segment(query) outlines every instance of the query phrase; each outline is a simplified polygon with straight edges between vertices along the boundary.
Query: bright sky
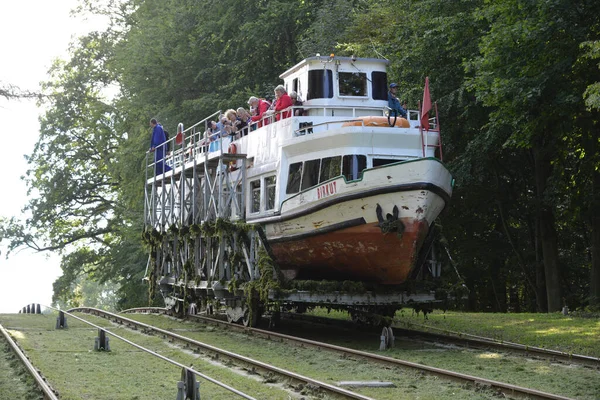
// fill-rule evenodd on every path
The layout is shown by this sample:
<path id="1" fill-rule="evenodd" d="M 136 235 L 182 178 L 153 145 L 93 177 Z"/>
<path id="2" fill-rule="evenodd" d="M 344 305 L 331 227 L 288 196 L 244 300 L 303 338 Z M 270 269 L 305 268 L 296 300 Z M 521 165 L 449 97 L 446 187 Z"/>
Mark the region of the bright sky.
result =
<path id="1" fill-rule="evenodd" d="M 20 0 L 16 1 L 3 1 L 0 5 L 0 13 L 3 17 L 0 26 L 0 52 L 2 59 L 0 66 L 0 80 L 3 85 L 12 84 L 26 90 L 39 91 L 39 83 L 47 79 L 46 74 L 54 58 L 66 58 L 68 46 L 73 34 L 80 34 L 89 30 L 89 22 L 69 17 L 69 11 L 77 6 L 77 0 Z M 36 108 L 35 101 L 23 100 L 6 100 L 0 97 L 0 118 L 2 122 L 3 154 L 0 158 L 0 170 L 2 174 L 0 204 L 0 215 L 4 217 L 19 216 L 21 210 L 27 201 L 26 186 L 20 178 L 28 169 L 23 155 L 30 154 L 39 134 L 38 116 L 42 112 Z M 50 305 L 52 294 L 52 283 L 61 273 L 58 256 L 25 250 L 6 258 L 6 249 L 2 245 L 0 259 L 0 313 L 16 312 L 28 304 L 35 303 Z"/>

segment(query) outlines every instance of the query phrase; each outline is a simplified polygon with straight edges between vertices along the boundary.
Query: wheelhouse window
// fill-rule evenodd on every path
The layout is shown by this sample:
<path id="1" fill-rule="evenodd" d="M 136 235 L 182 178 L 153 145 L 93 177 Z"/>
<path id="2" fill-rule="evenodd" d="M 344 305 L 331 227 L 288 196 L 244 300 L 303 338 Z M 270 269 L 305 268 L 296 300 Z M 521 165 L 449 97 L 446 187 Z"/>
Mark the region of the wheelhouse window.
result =
<path id="1" fill-rule="evenodd" d="M 276 183 L 276 176 L 265 177 L 265 188 L 266 188 L 265 192 L 266 196 L 265 207 L 266 210 L 270 210 L 275 208 Z"/>
<path id="2" fill-rule="evenodd" d="M 339 84 L 339 92 L 340 96 L 367 96 L 367 81 L 365 73 L 355 72 L 341 72 L 338 74 Z"/>
<path id="3" fill-rule="evenodd" d="M 366 156 L 362 155 L 347 155 L 343 157 L 342 170 L 342 174 L 345 176 L 346 180 L 354 180 L 358 179 L 362 177 L 362 172 L 366 167 Z"/>
<path id="4" fill-rule="evenodd" d="M 337 156 L 335 157 L 322 158 L 321 162 L 321 166 L 320 173 L 319 182 L 323 182 L 335 177 L 341 175 L 341 166 L 342 156 Z"/>
<path id="5" fill-rule="evenodd" d="M 250 182 L 251 205 L 251 213 L 255 213 L 260 211 L 260 180 L 255 180 Z"/>
<path id="6" fill-rule="evenodd" d="M 333 78 L 332 71 L 328 69 L 323 70 L 319 69 L 317 70 L 310 70 L 308 76 L 308 89 L 307 100 L 313 99 L 326 98 L 333 98 Z"/>
<path id="7" fill-rule="evenodd" d="M 387 83 L 387 72 L 375 71 L 372 74 L 372 80 L 371 78 L 372 86 L 373 100 L 388 100 L 387 90 L 388 92 Z"/>
<path id="8" fill-rule="evenodd" d="M 300 186 L 302 174 L 302 162 L 291 164 L 289 168 L 288 179 L 286 190 L 286 194 L 291 194 L 296 193 L 300 190 Z"/>
<path id="9" fill-rule="evenodd" d="M 306 161 L 304 164 L 301 189 L 304 190 L 318 184 L 320 163 L 320 159 L 316 159 L 318 160 L 314 160 Z"/>

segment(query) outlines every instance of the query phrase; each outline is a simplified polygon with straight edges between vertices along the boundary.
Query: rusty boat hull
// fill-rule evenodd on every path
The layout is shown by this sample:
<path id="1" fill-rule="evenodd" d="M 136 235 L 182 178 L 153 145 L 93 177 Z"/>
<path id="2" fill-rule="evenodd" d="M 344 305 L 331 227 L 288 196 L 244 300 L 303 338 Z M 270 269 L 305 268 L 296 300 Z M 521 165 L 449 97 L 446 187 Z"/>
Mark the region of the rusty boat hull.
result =
<path id="1" fill-rule="evenodd" d="M 263 222 L 268 242 L 278 265 L 288 279 L 303 279 L 352 280 L 385 284 L 400 284 L 406 281 L 415 264 L 431 225 L 449 201 L 452 190 L 452 177 L 442 163 L 433 158 L 425 158 L 364 170 L 362 180 L 348 181 L 341 177 L 300 193 L 283 203 L 281 215 Z"/>

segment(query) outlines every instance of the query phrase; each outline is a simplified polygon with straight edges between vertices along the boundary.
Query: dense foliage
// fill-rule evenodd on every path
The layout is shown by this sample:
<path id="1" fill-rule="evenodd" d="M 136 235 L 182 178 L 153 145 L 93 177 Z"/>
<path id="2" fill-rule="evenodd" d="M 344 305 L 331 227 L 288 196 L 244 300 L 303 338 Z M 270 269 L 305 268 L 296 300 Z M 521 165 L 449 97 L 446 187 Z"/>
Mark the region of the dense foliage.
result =
<path id="1" fill-rule="evenodd" d="M 143 199 L 143 161 L 148 142 L 147 120 L 155 116 L 172 132 L 179 121 L 191 125 L 216 110 L 242 106 L 250 95 L 269 96 L 284 69 L 315 53 L 389 58 L 389 77 L 400 84 L 404 98 L 415 109 L 425 77 L 429 75 L 432 97 L 438 102 L 443 132 L 445 158 L 458 183 L 449 210 L 442 217 L 444 241 L 468 288 L 471 309 L 557 311 L 565 304 L 573 308 L 600 304 L 600 166 L 598 149 L 600 110 L 600 19 L 599 1 L 466 0 L 458 2 L 442 0 L 251 0 L 142 0 L 83 1 L 79 12 L 105 15 L 110 21 L 105 32 L 93 32 L 72 44 L 70 61 L 56 61 L 45 87 L 48 110 L 41 121 L 41 137 L 31 157 L 27 178 L 31 191 L 27 222 L 14 219 L 3 224 L 2 235 L 10 239 L 12 249 L 24 245 L 40 250 L 61 250 L 64 275 L 55 284 L 55 298 L 67 301 L 82 278 L 119 284 L 120 307 L 144 304 L 146 297 L 142 281 L 147 259 L 140 240 Z M 455 274 L 447 261 L 448 275 Z"/>

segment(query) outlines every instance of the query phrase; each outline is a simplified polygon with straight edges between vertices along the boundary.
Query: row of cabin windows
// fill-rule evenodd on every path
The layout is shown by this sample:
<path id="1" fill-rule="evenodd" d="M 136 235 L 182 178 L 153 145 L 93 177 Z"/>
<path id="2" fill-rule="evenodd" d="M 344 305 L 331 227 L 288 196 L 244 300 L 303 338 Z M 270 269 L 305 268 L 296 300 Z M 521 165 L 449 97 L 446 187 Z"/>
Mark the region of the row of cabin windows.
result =
<path id="1" fill-rule="evenodd" d="M 367 168 L 366 156 L 362 155 L 345 155 L 311 160 L 290 164 L 286 194 L 293 194 L 319 184 L 333 178 L 343 175 L 348 181 L 358 179 L 362 177 L 362 171 Z M 261 180 L 263 181 L 264 189 L 264 199 L 265 211 L 273 210 L 275 208 L 276 196 L 276 175 L 250 181 L 251 204 L 250 213 L 257 213 L 261 211 Z M 382 166 L 400 161 L 396 159 L 383 159 L 373 158 L 373 167 Z"/>
<path id="2" fill-rule="evenodd" d="M 275 208 L 276 180 L 276 176 L 270 176 L 264 178 L 265 211 L 271 210 Z M 250 212 L 255 213 L 260 212 L 261 200 L 261 179 L 257 179 L 250 182 L 251 203 L 251 207 Z"/>
<path id="3" fill-rule="evenodd" d="M 367 79 L 367 74 L 363 72 L 338 72 L 339 96 L 353 96 L 364 97 L 368 96 L 368 82 L 371 82 L 372 96 L 373 100 L 388 100 L 387 76 L 386 72 L 376 71 L 371 73 L 371 79 Z M 308 93 L 307 100 L 325 98 L 333 98 L 333 75 L 332 70 L 325 69 L 323 70 L 310 70 L 308 77 Z M 297 91 L 300 89 L 298 79 L 294 79 L 292 84 L 293 90 Z"/>
<path id="4" fill-rule="evenodd" d="M 345 155 L 305 161 L 291 164 L 289 168 L 288 179 L 286 190 L 286 194 L 293 194 L 319 184 L 320 183 L 336 177 L 342 175 L 349 181 L 358 179 L 362 176 L 362 172 L 366 167 L 366 156 L 362 155 Z"/>

